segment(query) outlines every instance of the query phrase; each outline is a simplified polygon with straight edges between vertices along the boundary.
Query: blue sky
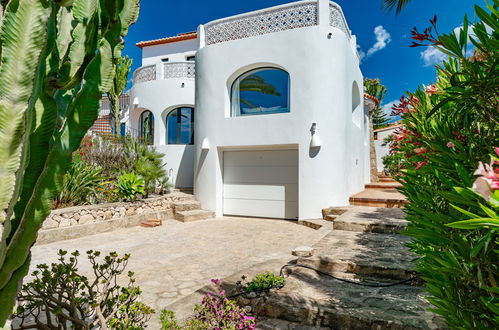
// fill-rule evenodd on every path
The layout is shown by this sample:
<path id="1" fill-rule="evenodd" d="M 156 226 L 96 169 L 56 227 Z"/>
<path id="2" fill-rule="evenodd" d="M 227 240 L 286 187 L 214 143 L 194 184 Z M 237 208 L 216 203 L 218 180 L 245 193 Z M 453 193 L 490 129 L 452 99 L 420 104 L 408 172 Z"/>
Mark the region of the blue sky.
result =
<path id="1" fill-rule="evenodd" d="M 384 102 L 386 104 L 396 100 L 407 90 L 414 91 L 419 84 L 431 84 L 435 78 L 434 63 L 440 58 L 439 54 L 428 50 L 422 55 L 426 48 L 408 48 L 411 43 L 410 32 L 415 25 L 422 31 L 428 24 L 428 20 L 437 14 L 439 32 L 446 33 L 461 25 L 465 14 L 473 21 L 473 4 L 484 5 L 483 0 L 413 0 L 400 15 L 384 11 L 381 6 L 381 0 L 338 0 L 337 3 L 342 7 L 350 28 L 357 37 L 358 44 L 363 53 L 370 54 L 362 60 L 361 68 L 365 77 L 380 78 L 388 89 Z M 138 42 L 171 36 L 184 32 L 195 31 L 198 25 L 220 18 L 291 2 L 284 0 L 248 0 L 240 1 L 218 0 L 162 1 L 142 0 L 139 21 L 131 27 L 128 35 L 125 39 L 126 44 L 124 53 L 133 58 L 135 70 L 141 63 L 141 50 L 134 45 Z"/>

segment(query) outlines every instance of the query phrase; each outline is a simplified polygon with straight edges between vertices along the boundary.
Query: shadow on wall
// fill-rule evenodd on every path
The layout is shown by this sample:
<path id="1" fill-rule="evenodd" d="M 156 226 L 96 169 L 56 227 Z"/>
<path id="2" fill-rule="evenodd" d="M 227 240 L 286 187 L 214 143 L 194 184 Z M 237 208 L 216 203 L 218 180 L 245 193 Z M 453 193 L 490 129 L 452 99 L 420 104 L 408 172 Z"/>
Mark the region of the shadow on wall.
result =
<path id="1" fill-rule="evenodd" d="M 194 151 L 190 152 L 189 148 L 193 148 L 195 146 L 187 145 L 183 153 L 182 152 L 182 157 L 180 161 L 176 175 L 174 184 L 176 188 L 193 188 L 193 179 L 192 175 L 193 169 L 193 163 L 195 155 L 194 156 Z"/>

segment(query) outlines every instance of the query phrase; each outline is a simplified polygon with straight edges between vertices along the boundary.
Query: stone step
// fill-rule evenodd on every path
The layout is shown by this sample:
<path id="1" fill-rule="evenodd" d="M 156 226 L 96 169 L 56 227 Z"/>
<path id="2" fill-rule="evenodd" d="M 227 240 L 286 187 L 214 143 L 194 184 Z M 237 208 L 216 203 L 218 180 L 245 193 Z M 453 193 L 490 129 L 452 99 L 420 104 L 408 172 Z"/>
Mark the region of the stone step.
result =
<path id="1" fill-rule="evenodd" d="M 405 215 L 402 209 L 398 208 L 380 208 L 373 210 L 373 208 L 367 207 L 354 207 L 346 213 L 333 219 L 334 230 L 341 230 L 357 232 L 365 232 L 389 234 L 394 234 L 405 230 L 408 223 L 405 219 Z"/>
<path id="2" fill-rule="evenodd" d="M 403 185 L 395 181 L 393 182 L 382 182 L 366 184 L 364 188 L 368 189 L 387 190 L 401 188 L 402 186 Z"/>
<path id="3" fill-rule="evenodd" d="M 371 189 L 367 189 L 351 197 L 350 198 L 350 205 L 373 207 L 392 208 L 403 208 L 407 201 L 404 195 L 394 189 L 384 190 Z"/>
<path id="4" fill-rule="evenodd" d="M 350 274 L 348 277 L 361 280 L 376 278 L 382 280 L 405 280 L 413 277 L 415 273 L 412 261 L 415 257 L 405 245 L 411 240 L 403 235 L 391 234 L 383 234 L 355 232 L 338 230 L 334 230 L 327 235 L 318 243 L 314 246 L 315 252 L 313 257 L 307 258 L 298 258 L 297 263 L 301 265 L 306 265 L 330 274 L 339 274 L 337 273 Z"/>
<path id="5" fill-rule="evenodd" d="M 379 180 L 381 182 L 396 182 L 393 178 L 389 177 L 380 177 Z"/>
<path id="6" fill-rule="evenodd" d="M 326 327 L 333 329 L 363 330 L 368 329 L 376 330 L 383 329 L 395 330 L 444 329 L 445 327 L 440 318 L 427 310 L 431 305 L 424 299 L 425 293 L 421 287 L 402 285 L 384 288 L 374 288 L 341 282 L 307 269 L 293 269 L 291 275 L 287 277 L 285 287 L 273 293 L 267 298 L 266 303 L 269 307 L 267 311 L 268 317 L 300 323 L 304 325 L 318 327 Z"/>
<path id="7" fill-rule="evenodd" d="M 191 211 L 186 211 L 176 212 L 175 215 L 175 219 L 182 222 L 189 222 L 201 220 L 210 219 L 215 217 L 215 213 L 211 211 L 203 210 L 189 210 Z"/>
<path id="8" fill-rule="evenodd" d="M 304 226 L 317 230 L 321 229 L 324 225 L 324 220 L 318 219 L 313 219 L 311 220 L 299 220 L 298 223 Z"/>
<path id="9" fill-rule="evenodd" d="M 201 209 L 201 203 L 195 200 L 189 200 L 187 201 L 175 202 L 174 205 L 175 212 L 178 212 L 196 210 Z"/>

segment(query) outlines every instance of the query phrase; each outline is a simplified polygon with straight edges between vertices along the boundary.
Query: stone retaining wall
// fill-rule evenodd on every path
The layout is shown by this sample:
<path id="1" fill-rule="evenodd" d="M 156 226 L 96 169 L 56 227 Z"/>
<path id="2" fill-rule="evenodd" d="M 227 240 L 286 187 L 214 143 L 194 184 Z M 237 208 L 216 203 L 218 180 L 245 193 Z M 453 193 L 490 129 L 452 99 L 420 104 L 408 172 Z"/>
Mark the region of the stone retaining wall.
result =
<path id="1" fill-rule="evenodd" d="M 151 218 L 163 220 L 172 219 L 174 214 L 174 203 L 180 201 L 193 199 L 192 195 L 180 193 L 173 193 L 164 196 L 146 199 L 133 202 L 124 202 L 94 205 L 79 206 L 61 209 L 53 210 L 44 222 L 42 228 L 39 232 L 36 244 L 44 244 L 52 242 L 80 237 L 113 230 L 117 228 L 131 227 L 139 225 L 141 221 Z"/>

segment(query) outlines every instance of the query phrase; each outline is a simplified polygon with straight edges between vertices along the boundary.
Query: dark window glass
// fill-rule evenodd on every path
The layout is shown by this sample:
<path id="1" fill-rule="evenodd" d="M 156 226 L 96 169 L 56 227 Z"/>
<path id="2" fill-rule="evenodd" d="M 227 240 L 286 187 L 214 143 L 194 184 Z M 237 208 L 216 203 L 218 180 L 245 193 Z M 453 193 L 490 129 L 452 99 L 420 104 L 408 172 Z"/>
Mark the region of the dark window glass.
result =
<path id="1" fill-rule="evenodd" d="M 234 82 L 232 89 L 232 116 L 241 116 L 256 115 L 286 113 L 290 112 L 289 103 L 289 87 L 290 83 L 289 74 L 281 69 L 271 68 L 262 68 L 245 73 Z"/>
<path id="2" fill-rule="evenodd" d="M 182 107 L 174 110 L 169 113 L 166 119 L 167 131 L 167 144 L 194 144 L 194 109 L 189 107 Z"/>
<path id="3" fill-rule="evenodd" d="M 140 133 L 140 137 L 143 142 L 151 146 L 154 142 L 154 116 L 151 111 L 146 110 L 142 113 L 140 117 L 139 127 Z"/>
<path id="4" fill-rule="evenodd" d="M 187 59 L 185 60 L 190 61 L 195 61 L 196 57 L 194 56 L 189 56 L 185 58 Z"/>
<path id="5" fill-rule="evenodd" d="M 163 62 L 169 62 L 169 58 L 165 58 L 161 59 L 162 61 Z"/>

